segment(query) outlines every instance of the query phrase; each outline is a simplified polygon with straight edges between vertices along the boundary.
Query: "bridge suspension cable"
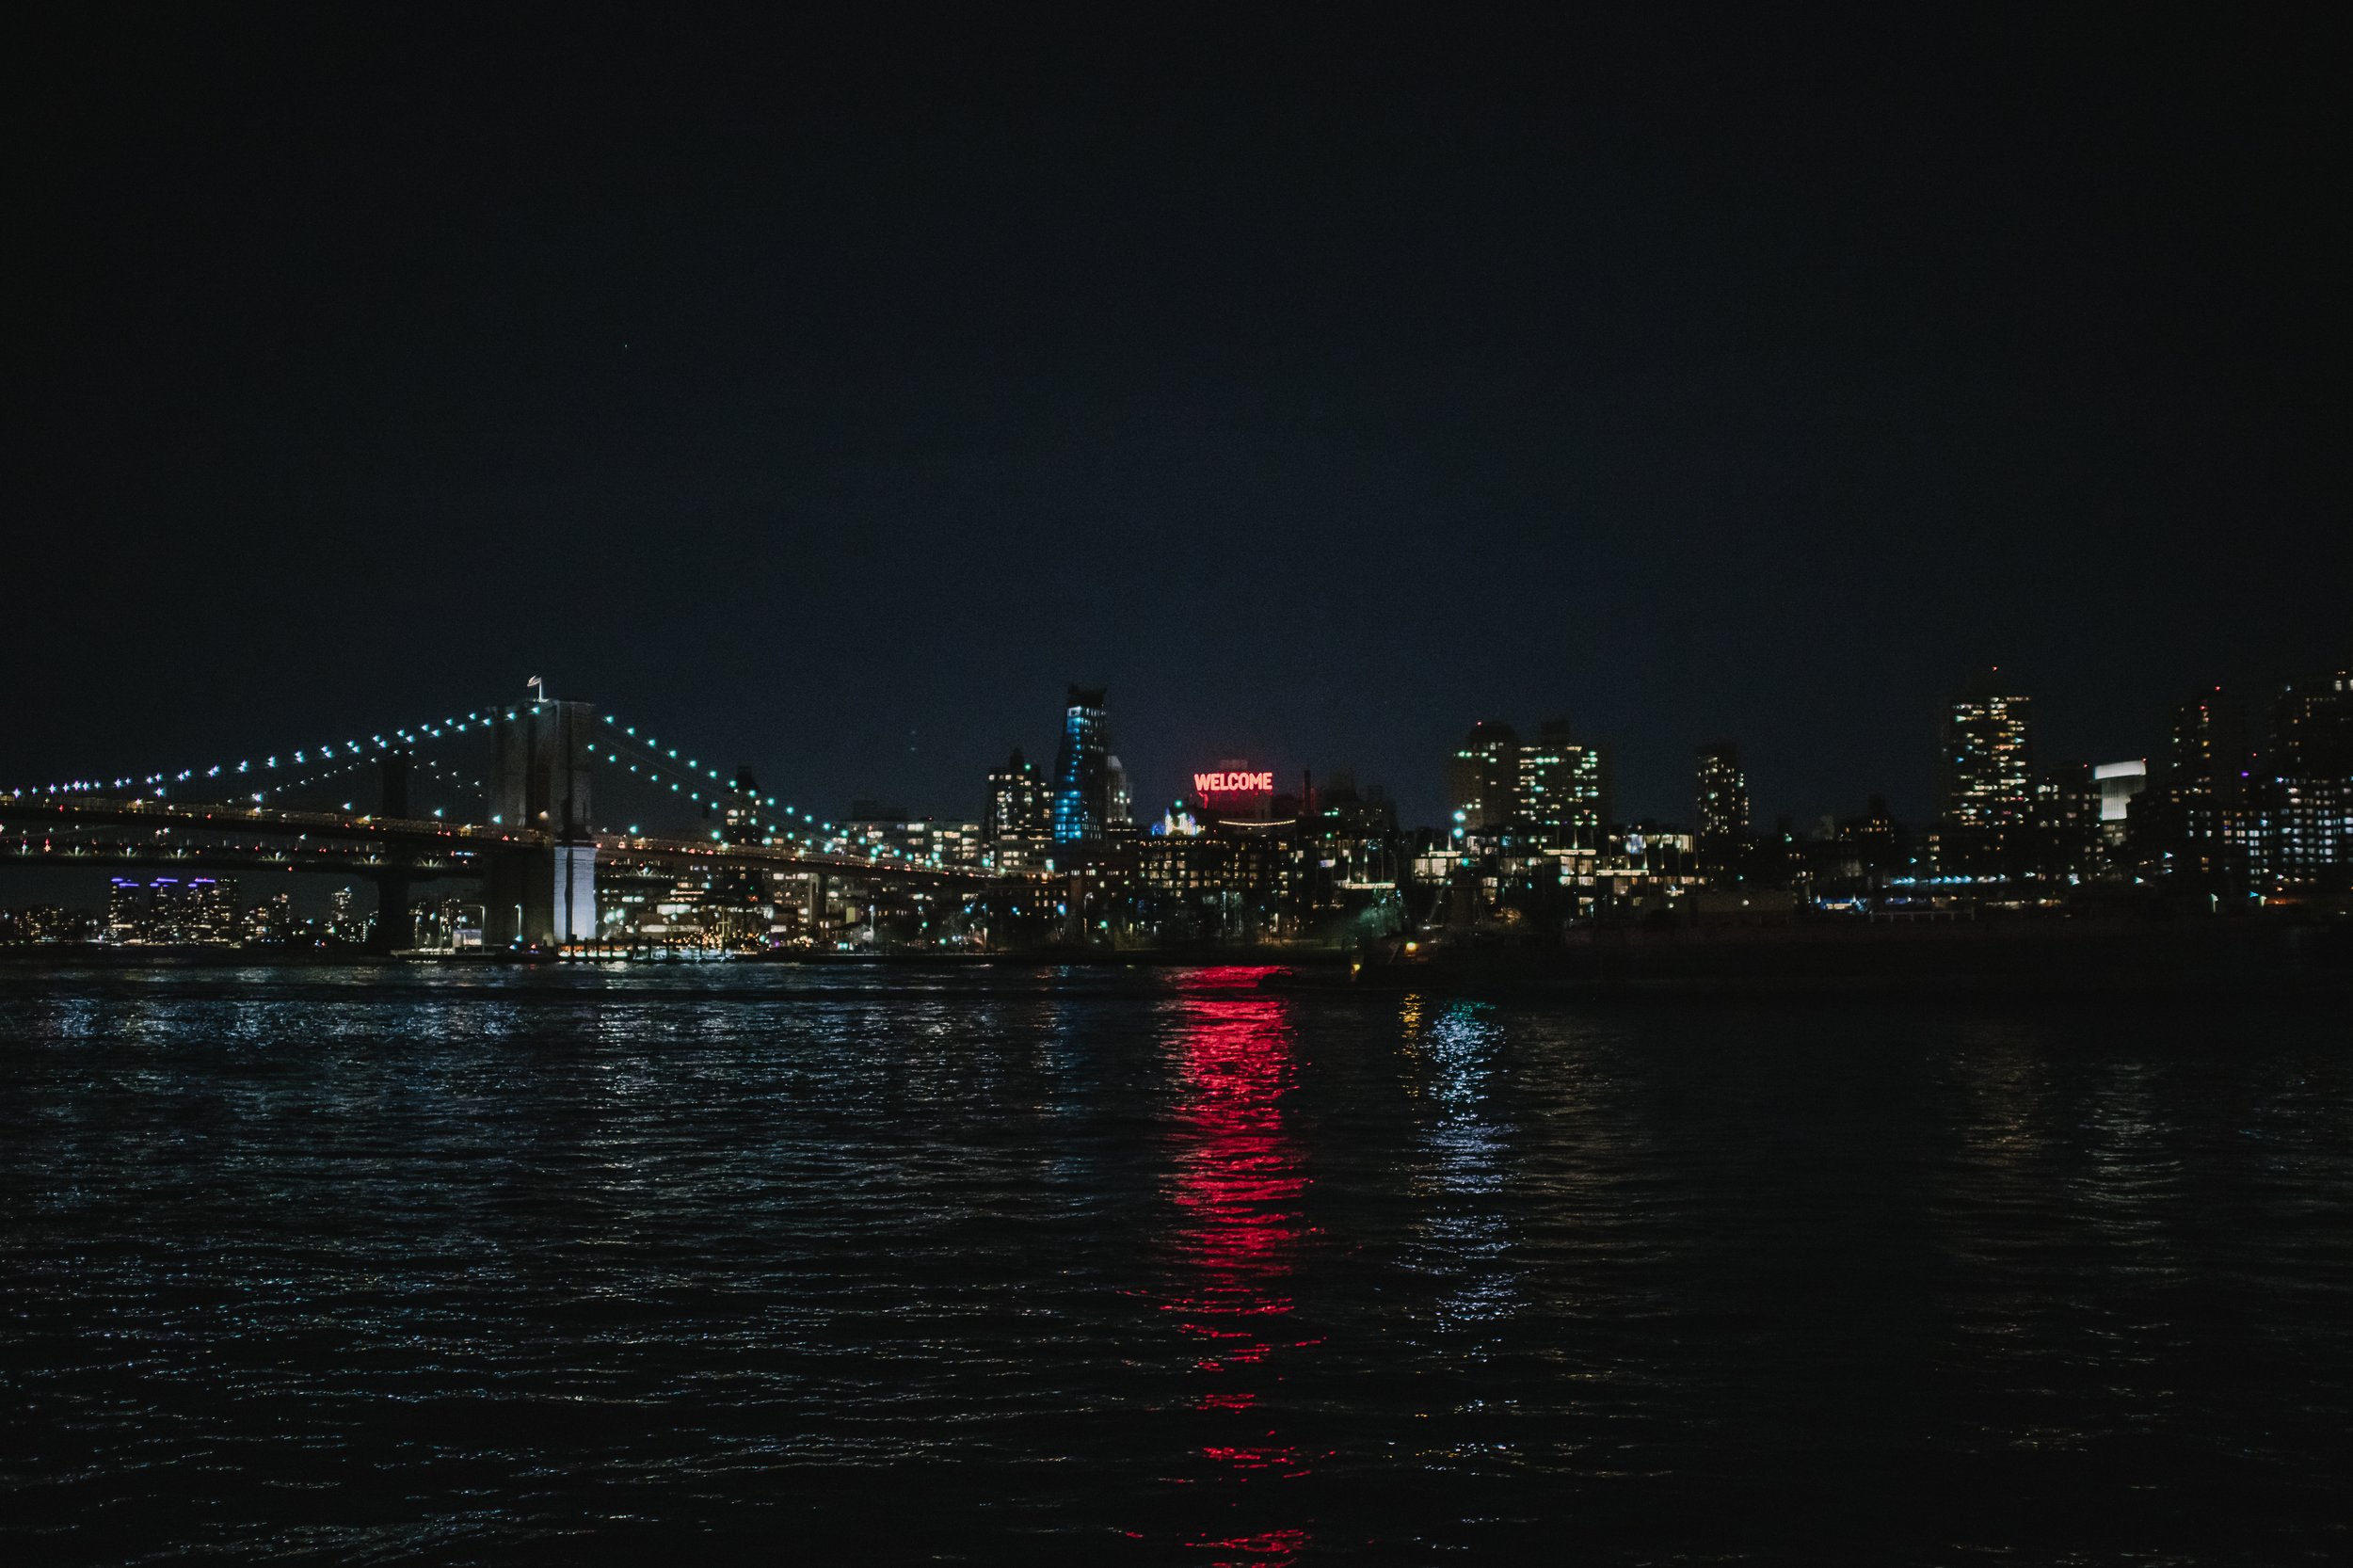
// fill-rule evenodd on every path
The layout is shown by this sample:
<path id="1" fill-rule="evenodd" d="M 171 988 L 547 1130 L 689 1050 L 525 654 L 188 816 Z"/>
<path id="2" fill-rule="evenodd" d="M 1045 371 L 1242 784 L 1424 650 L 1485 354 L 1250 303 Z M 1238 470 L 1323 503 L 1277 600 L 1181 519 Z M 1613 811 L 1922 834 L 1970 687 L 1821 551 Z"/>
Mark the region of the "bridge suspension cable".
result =
<path id="1" fill-rule="evenodd" d="M 23 797 L 140 790 L 165 799 L 174 786 L 200 781 L 263 778 L 296 768 L 312 768 L 340 758 L 355 763 L 401 746 L 414 749 L 425 742 L 488 728 L 493 723 L 513 720 L 516 711 L 494 708 L 371 734 L 365 743 L 356 739 L 308 745 L 231 763 L 121 776 L 112 779 L 80 779 L 13 790 L 9 795 Z M 276 781 L 269 789 L 293 788 L 290 781 Z"/>
<path id="2" fill-rule="evenodd" d="M 600 714 L 606 741 L 601 746 L 592 738 L 586 748 L 593 758 L 651 780 L 667 783 L 671 792 L 693 803 L 733 808 L 789 840 L 832 851 L 840 843 L 831 822 L 823 822 L 775 797 L 735 789 L 717 769 L 707 767 L 693 755 L 680 760 L 678 746 L 664 747 L 659 738 L 624 723 L 616 714 Z M 719 785 L 706 793 L 705 785 Z M 767 813 L 780 811 L 781 818 Z"/>
<path id="3" fill-rule="evenodd" d="M 178 787 L 223 782 L 256 804 L 339 776 L 395 749 L 418 750 L 426 744 L 519 721 L 539 703 L 498 705 L 355 738 L 298 747 L 231 762 L 101 779 L 75 779 L 9 791 L 4 798 L 18 799 L 135 791 L 143 798 L 168 799 Z M 734 808 L 770 836 L 823 853 L 914 862 L 914 858 L 889 846 L 855 845 L 831 823 L 770 795 L 734 789 L 720 771 L 641 730 L 612 713 L 600 713 L 602 742 L 592 738 L 584 746 L 591 759 L 648 779 L 693 804 Z M 483 781 L 451 777 L 430 760 L 420 762 L 453 782 L 488 792 Z"/>

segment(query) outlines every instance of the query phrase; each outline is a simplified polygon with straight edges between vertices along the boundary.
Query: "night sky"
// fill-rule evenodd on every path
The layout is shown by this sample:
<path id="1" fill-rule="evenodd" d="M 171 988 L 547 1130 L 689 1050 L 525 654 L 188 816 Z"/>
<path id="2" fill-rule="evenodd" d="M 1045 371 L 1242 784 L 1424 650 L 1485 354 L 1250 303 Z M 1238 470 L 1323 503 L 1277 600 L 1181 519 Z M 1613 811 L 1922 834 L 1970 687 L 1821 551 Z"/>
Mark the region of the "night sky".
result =
<path id="1" fill-rule="evenodd" d="M 2310 11 L 2103 11 L 2078 20 L 1878 7 L 1790 19 L 1642 10 L 1642 26 L 1459 33 L 1447 11 L 1167 11 L 1159 31 L 971 8 L 957 27 L 746 29 L 688 10 L 184 8 L 12 14 L 13 186 L 0 784 L 198 764 L 520 697 L 526 676 L 633 716 L 829 812 L 862 795 L 977 817 L 983 771 L 1016 744 L 1049 760 L 1065 682 L 1104 683 L 1141 807 L 1223 757 L 1387 783 L 1411 821 L 1440 816 L 1446 751 L 1474 718 L 1565 718 L 1615 751 L 1623 811 L 1689 818 L 1691 746 L 1723 734 L 1743 744 L 1761 817 L 1852 809 L 1877 789 L 1915 818 L 1930 808 L 1937 701 L 1975 664 L 1999 662 L 2035 699 L 2046 760 L 2153 752 L 2170 703 L 2201 682 L 2261 682 L 2346 660 L 2347 199 L 2344 40 Z"/>

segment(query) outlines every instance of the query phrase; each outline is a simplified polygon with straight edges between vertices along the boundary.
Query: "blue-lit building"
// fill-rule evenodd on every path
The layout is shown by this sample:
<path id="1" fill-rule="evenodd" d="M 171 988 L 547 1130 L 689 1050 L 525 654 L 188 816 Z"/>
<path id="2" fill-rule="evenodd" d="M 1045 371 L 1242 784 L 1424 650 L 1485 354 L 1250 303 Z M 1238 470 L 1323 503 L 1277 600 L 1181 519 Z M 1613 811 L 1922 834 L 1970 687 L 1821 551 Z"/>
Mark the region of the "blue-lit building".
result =
<path id="1" fill-rule="evenodd" d="M 1068 702 L 1056 769 L 1052 808 L 1052 833 L 1057 843 L 1100 841 L 1110 816 L 1110 776 L 1105 688 L 1088 689 L 1072 685 L 1068 690 Z"/>

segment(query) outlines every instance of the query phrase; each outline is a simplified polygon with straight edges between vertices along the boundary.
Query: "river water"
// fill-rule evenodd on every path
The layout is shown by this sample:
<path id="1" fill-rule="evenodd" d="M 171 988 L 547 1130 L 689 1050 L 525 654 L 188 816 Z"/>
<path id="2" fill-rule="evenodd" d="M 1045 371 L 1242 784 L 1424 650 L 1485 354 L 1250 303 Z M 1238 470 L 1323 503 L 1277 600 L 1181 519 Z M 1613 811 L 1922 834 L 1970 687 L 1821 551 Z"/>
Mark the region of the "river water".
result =
<path id="1" fill-rule="evenodd" d="M 2353 1550 L 2353 1041 L 2338 1013 L 1821 1003 L 1544 1006 L 1259 988 L 1256 970 L 728 967 L 0 973 L 0 1555 L 18 1562 L 1135 1561 L 2345 1562 Z"/>

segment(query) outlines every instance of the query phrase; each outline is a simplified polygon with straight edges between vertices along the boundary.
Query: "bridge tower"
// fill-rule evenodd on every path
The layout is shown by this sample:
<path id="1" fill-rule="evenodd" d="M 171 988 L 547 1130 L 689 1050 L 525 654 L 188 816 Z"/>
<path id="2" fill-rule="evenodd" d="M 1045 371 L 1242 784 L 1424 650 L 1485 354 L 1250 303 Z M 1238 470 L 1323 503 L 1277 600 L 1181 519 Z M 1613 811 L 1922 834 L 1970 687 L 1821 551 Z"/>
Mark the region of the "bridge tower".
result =
<path id="1" fill-rule="evenodd" d="M 382 952 L 406 947 L 414 940 L 410 877 L 406 872 L 387 871 L 376 874 L 377 912 L 371 945 Z M 406 745 L 388 746 L 379 760 L 380 793 L 379 815 L 389 819 L 406 819 L 409 810 L 409 774 L 413 752 Z"/>
<path id="2" fill-rule="evenodd" d="M 518 940 L 537 947 L 592 938 L 597 931 L 588 743 L 595 716 L 589 703 L 540 700 L 520 706 L 514 718 L 497 727 L 489 806 L 497 824 L 549 835 L 551 843 L 493 856 L 486 879 L 486 941 L 502 946 Z"/>

